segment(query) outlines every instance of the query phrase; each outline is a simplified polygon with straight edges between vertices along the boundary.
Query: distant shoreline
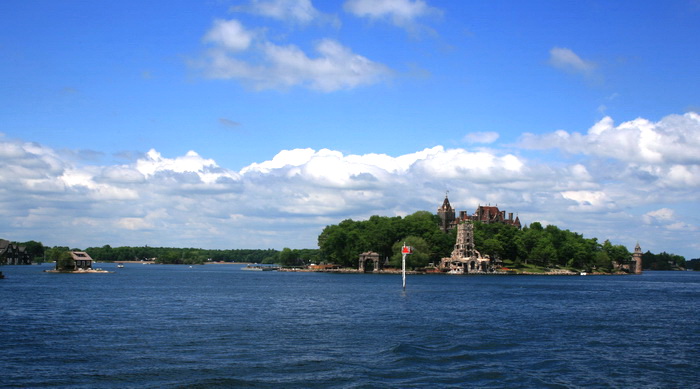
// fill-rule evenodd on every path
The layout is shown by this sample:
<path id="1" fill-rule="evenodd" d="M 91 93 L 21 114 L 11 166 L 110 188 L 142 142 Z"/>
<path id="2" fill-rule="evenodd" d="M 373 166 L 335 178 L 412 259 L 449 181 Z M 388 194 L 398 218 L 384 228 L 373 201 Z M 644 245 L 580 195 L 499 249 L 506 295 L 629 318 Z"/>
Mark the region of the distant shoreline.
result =
<path id="1" fill-rule="evenodd" d="M 107 263 L 128 264 L 161 264 L 154 261 L 106 261 L 98 263 Z M 231 265 L 243 265 L 258 264 L 251 262 L 218 262 L 212 261 L 210 262 L 203 262 L 202 265 L 214 264 Z M 200 265 L 198 264 L 193 264 L 182 263 L 178 264 L 173 265 Z"/>
<path id="2" fill-rule="evenodd" d="M 460 275 L 515 275 L 548 276 L 567 276 L 596 275 L 635 275 L 630 273 L 620 272 L 615 272 L 611 273 L 605 272 L 582 272 L 570 270 L 555 269 L 555 270 L 539 272 L 521 271 L 507 270 L 509 271 L 498 271 L 490 273 L 481 273 L 449 274 L 445 272 L 419 271 L 407 271 L 406 274 L 413 275 L 426 275 L 437 274 Z M 280 268 L 276 271 L 287 272 L 307 272 L 328 273 L 351 274 L 401 274 L 401 269 L 391 270 L 382 270 L 378 272 L 361 272 L 357 269 L 351 268 L 329 269 L 288 268 Z M 212 262 L 203 262 L 201 265 L 260 265 L 260 263 L 248 262 Z M 102 263 L 133 264 L 160 264 L 154 261 L 114 261 L 110 262 L 99 262 Z M 163 265 L 188 265 L 193 266 L 196 264 L 162 264 Z"/>

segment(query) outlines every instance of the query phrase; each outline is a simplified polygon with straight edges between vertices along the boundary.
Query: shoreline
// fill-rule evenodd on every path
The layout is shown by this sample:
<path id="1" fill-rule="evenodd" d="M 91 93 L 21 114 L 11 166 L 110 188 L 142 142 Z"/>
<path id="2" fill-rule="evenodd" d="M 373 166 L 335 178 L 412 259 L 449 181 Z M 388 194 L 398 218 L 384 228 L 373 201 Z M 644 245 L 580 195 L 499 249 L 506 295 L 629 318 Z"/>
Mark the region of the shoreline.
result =
<path id="1" fill-rule="evenodd" d="M 60 274 L 94 274 L 115 273 L 112 271 L 110 271 L 99 269 L 80 270 L 68 271 L 52 269 L 50 270 L 44 270 L 43 272 L 47 273 Z"/>
<path id="2" fill-rule="evenodd" d="M 520 271 L 511 269 L 510 270 L 490 272 L 492 273 L 479 272 L 460 274 L 450 274 L 440 271 L 406 271 L 406 275 L 429 275 L 436 274 L 459 275 L 518 275 L 541 276 L 581 276 L 622 275 L 634 275 L 636 274 L 621 272 L 614 272 L 610 273 L 604 272 L 587 272 L 564 269 L 556 269 L 540 272 L 535 272 L 524 270 Z M 359 269 L 351 268 L 325 269 L 293 268 L 279 268 L 275 271 L 288 272 L 309 272 L 328 273 L 351 274 L 401 274 L 401 270 L 388 270 L 360 272 Z M 260 263 L 246 262 L 218 262 L 212 261 L 203 263 L 200 265 L 240 265 L 244 266 L 251 265 L 261 265 Z M 113 261 L 109 262 L 98 262 L 101 263 L 132 264 L 142 264 L 146 265 L 159 264 L 154 261 Z M 163 265 L 186 265 L 195 266 L 194 264 L 160 264 Z M 275 264 L 268 264 L 271 266 Z"/>

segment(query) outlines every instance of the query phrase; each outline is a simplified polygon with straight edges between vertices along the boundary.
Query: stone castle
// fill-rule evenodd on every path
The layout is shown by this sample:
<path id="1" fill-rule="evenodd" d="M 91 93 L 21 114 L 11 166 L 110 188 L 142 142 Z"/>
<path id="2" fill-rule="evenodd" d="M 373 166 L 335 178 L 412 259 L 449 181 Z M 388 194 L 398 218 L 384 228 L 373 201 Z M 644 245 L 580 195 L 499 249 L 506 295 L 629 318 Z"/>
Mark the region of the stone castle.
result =
<path id="1" fill-rule="evenodd" d="M 440 270 L 452 274 L 486 273 L 493 272 L 501 265 L 500 261 L 493 260 L 487 256 L 483 257 L 479 251 L 475 248 L 472 222 L 468 220 L 457 225 L 457 235 L 455 245 L 450 257 L 442 258 L 439 266 Z"/>
<path id="2" fill-rule="evenodd" d="M 475 248 L 473 221 L 479 221 L 486 224 L 497 223 L 512 225 L 520 229 L 521 225 L 518 217 L 513 218 L 513 213 L 509 213 L 506 219 L 506 211 L 501 211 L 495 206 L 479 206 L 474 214 L 468 215 L 466 211 L 460 211 L 459 217 L 456 217 L 456 211 L 451 207 L 447 194 L 442 205 L 437 212 L 440 219 L 440 227 L 445 232 L 457 228 L 456 242 L 450 257 L 442 258 L 439 267 L 441 271 L 453 274 L 486 273 L 495 272 L 503 265 L 499 259 L 491 259 L 488 255 L 484 256 Z M 638 242 L 631 259 L 621 264 L 614 264 L 617 268 L 632 274 L 642 274 L 642 251 Z"/>
<path id="3" fill-rule="evenodd" d="M 465 211 L 460 211 L 457 218 L 456 211 L 451 207 L 447 194 L 444 200 L 442 206 L 438 208 L 437 213 L 440 218 L 441 228 L 444 232 L 450 231 L 459 225 L 462 221 L 479 221 L 486 224 L 497 223 L 501 223 L 515 226 L 519 229 L 522 227 L 518 215 L 513 219 L 513 212 L 509 213 L 506 219 L 506 211 L 501 211 L 495 206 L 485 206 L 479 205 L 474 214 L 470 215 Z"/>

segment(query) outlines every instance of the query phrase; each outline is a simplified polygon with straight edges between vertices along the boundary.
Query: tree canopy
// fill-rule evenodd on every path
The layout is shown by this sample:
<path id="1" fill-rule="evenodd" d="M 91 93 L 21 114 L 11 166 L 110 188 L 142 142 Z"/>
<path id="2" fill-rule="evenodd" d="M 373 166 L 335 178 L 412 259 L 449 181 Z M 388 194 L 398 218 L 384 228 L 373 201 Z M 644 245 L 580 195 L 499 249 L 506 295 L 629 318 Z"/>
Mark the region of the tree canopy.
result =
<path id="1" fill-rule="evenodd" d="M 327 226 L 318 237 L 318 243 L 320 251 L 320 258 L 322 262 L 338 264 L 347 267 L 358 267 L 359 254 L 369 251 L 377 252 L 383 260 L 387 258 L 391 259 L 392 264 L 396 265 L 396 253 L 404 243 L 413 242 L 417 250 L 409 261 L 414 268 L 425 266 L 430 262 L 438 262 L 440 258 L 449 255 L 454 244 L 455 238 L 455 233 L 444 234 L 440 229 L 437 216 L 425 211 L 420 211 L 405 217 L 391 217 L 373 216 L 364 221 L 343 220 L 340 224 Z"/>
<path id="2" fill-rule="evenodd" d="M 439 217 L 424 210 L 404 217 L 391 217 L 373 216 L 363 221 L 345 220 L 338 224 L 326 226 L 318 238 L 321 261 L 348 267 L 356 267 L 361 252 L 372 251 L 379 253 L 381 258 L 391 258 L 390 263 L 395 267 L 400 261 L 400 248 L 404 242 L 412 241 L 417 251 L 410 260 L 409 267 L 417 268 L 426 266 L 430 263 L 437 264 L 441 258 L 449 256 L 456 241 L 456 229 L 446 233 L 439 229 Z M 582 234 L 560 229 L 553 225 L 543 226 L 537 221 L 521 229 L 511 225 L 498 223 L 486 224 L 474 221 L 474 239 L 476 248 L 484 255 L 525 265 L 530 264 L 546 267 L 565 267 L 583 269 L 590 271 L 595 269 L 606 271 L 618 270 L 631 260 L 631 254 L 624 245 L 614 245 L 606 240 L 602 245 L 594 238 L 584 238 Z"/>
<path id="3" fill-rule="evenodd" d="M 654 254 L 648 251 L 642 255 L 643 268 L 653 270 L 676 270 L 686 268 L 686 259 L 682 256 L 662 252 L 659 254 Z"/>

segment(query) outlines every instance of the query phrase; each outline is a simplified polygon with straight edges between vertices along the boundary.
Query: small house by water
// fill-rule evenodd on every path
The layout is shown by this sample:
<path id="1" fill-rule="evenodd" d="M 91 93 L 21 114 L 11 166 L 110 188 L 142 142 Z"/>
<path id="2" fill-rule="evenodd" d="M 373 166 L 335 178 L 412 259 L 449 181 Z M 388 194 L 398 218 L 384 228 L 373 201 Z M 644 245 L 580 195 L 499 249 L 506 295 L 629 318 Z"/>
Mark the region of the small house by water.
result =
<path id="1" fill-rule="evenodd" d="M 92 270 L 93 259 L 86 252 L 78 251 L 71 251 L 70 254 L 72 261 L 72 267 L 67 267 L 65 262 L 61 263 L 61 261 L 56 261 L 56 271 L 85 271 Z"/>
<path id="2" fill-rule="evenodd" d="M 74 271 L 80 269 L 87 270 L 92 269 L 93 260 L 86 252 L 74 251 L 70 253 L 75 263 Z"/>

